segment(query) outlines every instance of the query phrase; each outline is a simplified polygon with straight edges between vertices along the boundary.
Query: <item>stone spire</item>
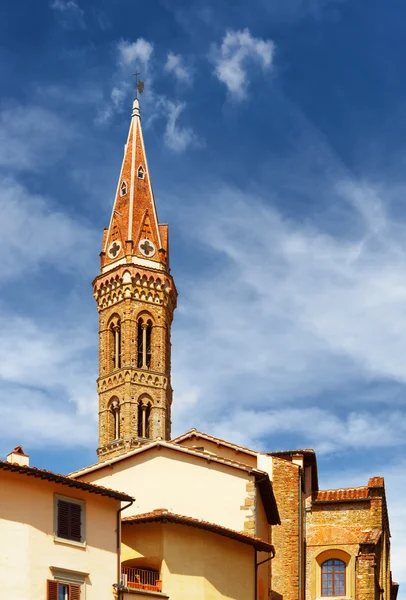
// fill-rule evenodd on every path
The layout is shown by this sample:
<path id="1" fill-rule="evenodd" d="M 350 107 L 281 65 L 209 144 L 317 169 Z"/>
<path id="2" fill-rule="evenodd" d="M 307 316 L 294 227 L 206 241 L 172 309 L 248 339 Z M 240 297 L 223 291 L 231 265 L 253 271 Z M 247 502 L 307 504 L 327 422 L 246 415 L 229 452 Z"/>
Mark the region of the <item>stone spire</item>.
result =
<path id="1" fill-rule="evenodd" d="M 132 116 L 109 227 L 104 232 L 101 256 L 101 271 L 93 283 L 100 321 L 99 374 L 98 382 L 99 404 L 99 461 L 124 453 L 139 445 L 158 438 L 170 439 L 172 391 L 171 385 L 170 334 L 177 293 L 169 268 L 168 255 L 168 225 L 159 224 L 146 156 L 141 126 L 139 103 L 137 98 L 133 102 Z"/>

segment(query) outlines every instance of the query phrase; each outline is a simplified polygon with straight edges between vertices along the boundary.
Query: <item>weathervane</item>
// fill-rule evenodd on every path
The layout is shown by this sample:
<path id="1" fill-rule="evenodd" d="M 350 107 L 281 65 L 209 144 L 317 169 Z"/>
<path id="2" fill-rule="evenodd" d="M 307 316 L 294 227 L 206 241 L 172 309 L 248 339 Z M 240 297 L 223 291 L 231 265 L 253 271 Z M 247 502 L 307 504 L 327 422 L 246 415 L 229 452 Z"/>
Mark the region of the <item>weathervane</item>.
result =
<path id="1" fill-rule="evenodd" d="M 138 94 L 142 94 L 144 90 L 144 82 L 138 80 L 138 76 L 141 74 L 138 72 L 137 72 L 132 75 L 135 77 L 136 84 L 135 87 L 135 96 L 136 100 L 138 98 Z"/>

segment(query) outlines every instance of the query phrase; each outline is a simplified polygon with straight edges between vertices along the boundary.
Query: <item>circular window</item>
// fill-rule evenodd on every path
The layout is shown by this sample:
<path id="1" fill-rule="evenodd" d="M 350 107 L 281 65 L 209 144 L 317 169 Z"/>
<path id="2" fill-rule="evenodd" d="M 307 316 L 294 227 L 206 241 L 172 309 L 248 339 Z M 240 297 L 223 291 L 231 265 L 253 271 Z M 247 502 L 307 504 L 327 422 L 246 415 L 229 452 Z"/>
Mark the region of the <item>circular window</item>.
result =
<path id="1" fill-rule="evenodd" d="M 154 245 L 151 241 L 147 239 L 144 239 L 139 242 L 139 248 L 143 255 L 147 257 L 151 257 L 155 254 L 156 250 Z"/>
<path id="2" fill-rule="evenodd" d="M 121 250 L 121 243 L 118 241 L 113 241 L 110 245 L 108 251 L 108 256 L 113 259 L 116 258 L 119 254 Z"/>

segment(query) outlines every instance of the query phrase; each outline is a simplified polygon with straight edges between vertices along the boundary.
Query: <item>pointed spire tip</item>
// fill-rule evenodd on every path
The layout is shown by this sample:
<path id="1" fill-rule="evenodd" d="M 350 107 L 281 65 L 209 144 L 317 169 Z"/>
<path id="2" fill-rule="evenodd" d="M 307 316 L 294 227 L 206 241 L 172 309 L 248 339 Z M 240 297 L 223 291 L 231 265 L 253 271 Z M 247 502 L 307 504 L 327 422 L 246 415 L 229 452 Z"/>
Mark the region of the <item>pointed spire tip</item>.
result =
<path id="1" fill-rule="evenodd" d="M 132 113 L 132 117 L 140 117 L 140 113 L 139 102 L 138 98 L 135 98 L 133 102 Z"/>

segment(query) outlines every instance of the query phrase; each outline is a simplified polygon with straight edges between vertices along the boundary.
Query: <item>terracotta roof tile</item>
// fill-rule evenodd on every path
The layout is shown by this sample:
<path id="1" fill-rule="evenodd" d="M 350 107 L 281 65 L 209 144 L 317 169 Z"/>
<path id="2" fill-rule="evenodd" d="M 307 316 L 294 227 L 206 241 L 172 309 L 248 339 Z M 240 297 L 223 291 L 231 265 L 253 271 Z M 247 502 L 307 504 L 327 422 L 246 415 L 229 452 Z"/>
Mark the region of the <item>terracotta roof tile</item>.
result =
<path id="1" fill-rule="evenodd" d="M 379 540 L 381 536 L 383 530 L 376 528 L 375 529 L 371 529 L 363 532 L 363 536 L 360 542 L 362 544 L 371 544 L 375 545 Z"/>
<path id="2" fill-rule="evenodd" d="M 213 523 L 187 516 L 177 514 L 164 509 L 157 509 L 153 511 L 137 515 L 122 518 L 123 524 L 138 524 L 156 522 L 169 522 L 198 528 L 206 530 L 252 546 L 259 551 L 275 553 L 273 545 L 263 540 Z"/>
<path id="3" fill-rule="evenodd" d="M 88 492 L 116 499 L 116 500 L 127 501 L 133 500 L 133 498 L 127 494 L 98 485 L 84 482 L 70 478 L 70 477 L 58 474 L 45 470 L 18 464 L 19 463 L 11 463 L 7 461 L 0 461 L 0 470 L 15 472 L 21 474 L 39 479 L 53 482 L 68 486 L 72 488 L 81 489 Z"/>
<path id="4" fill-rule="evenodd" d="M 181 441 L 188 438 L 195 437 L 208 440 L 214 442 L 214 443 L 223 445 L 233 449 L 253 455 L 261 454 L 253 450 L 245 447 L 222 439 L 208 434 L 203 432 L 198 431 L 195 429 L 191 429 L 191 430 L 177 437 L 172 439 L 171 442 L 177 444 Z"/>
<path id="5" fill-rule="evenodd" d="M 384 477 L 380 476 L 374 476 L 376 477 L 371 477 L 368 482 L 368 487 L 384 487 Z"/>
<path id="6" fill-rule="evenodd" d="M 321 490 L 315 493 L 313 497 L 313 502 L 330 502 L 341 501 L 366 500 L 369 498 L 368 493 L 368 486 L 361 486 L 363 487 L 352 488 L 348 488 L 328 490 Z"/>

